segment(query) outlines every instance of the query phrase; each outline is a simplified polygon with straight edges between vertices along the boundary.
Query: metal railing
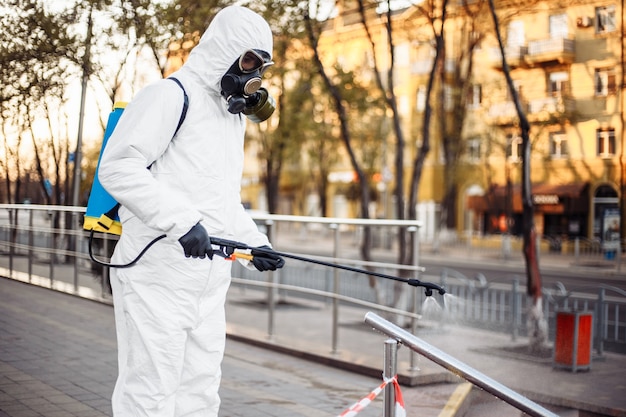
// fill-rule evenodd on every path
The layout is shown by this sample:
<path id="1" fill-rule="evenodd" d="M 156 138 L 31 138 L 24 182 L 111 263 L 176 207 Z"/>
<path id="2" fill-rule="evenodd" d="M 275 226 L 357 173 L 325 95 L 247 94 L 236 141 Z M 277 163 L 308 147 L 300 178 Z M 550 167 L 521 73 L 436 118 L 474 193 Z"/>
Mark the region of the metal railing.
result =
<path id="1" fill-rule="evenodd" d="M 419 266 L 419 260 L 413 265 L 395 265 L 393 246 L 398 227 L 406 227 L 416 240 L 414 259 L 418 260 L 420 251 L 419 230 L 420 223 L 415 221 L 340 219 L 254 214 L 256 222 L 267 231 L 277 249 L 333 263 L 344 264 L 385 274 L 419 277 L 423 281 L 437 282 L 447 289 L 446 305 L 439 317 L 426 317 L 422 309 L 426 298 L 423 291 L 406 286 L 399 292 L 392 281 L 378 279 L 373 284 L 367 275 L 290 261 L 282 270 L 266 274 L 258 274 L 235 263 L 233 267 L 234 285 L 249 286 L 265 292 L 267 311 L 267 336 L 272 337 L 276 331 L 276 305 L 283 298 L 293 296 L 320 299 L 332 306 L 332 351 L 337 351 L 339 325 L 338 318 L 341 304 L 352 304 L 392 316 L 415 330 L 419 321 L 439 321 L 441 327 L 450 321 L 507 333 L 514 339 L 526 335 L 526 313 L 530 306 L 520 279 L 512 276 L 510 284 L 489 283 L 482 277 L 468 278 L 451 269 L 444 269 L 440 276 L 430 275 Z M 74 207 L 0 204 L 0 274 L 109 303 L 108 268 L 99 267 L 88 258 L 87 232 L 81 229 L 84 208 Z M 601 356 L 605 350 L 626 353 L 626 294 L 618 288 L 598 285 L 595 293 L 558 287 L 544 289 L 544 316 L 548 319 L 549 337 L 554 340 L 556 312 L 565 310 L 594 311 L 594 348 Z M 372 251 L 375 262 L 360 261 L 358 248 L 364 225 L 372 228 L 373 246 Z M 100 256 L 106 258 L 115 244 L 115 236 L 97 235 L 96 243 Z"/>
<path id="2" fill-rule="evenodd" d="M 470 234 L 447 236 L 444 240 L 429 242 L 421 242 L 422 248 L 428 251 L 436 252 L 445 248 L 465 251 L 468 255 L 480 253 L 509 258 L 515 252 L 521 256 L 523 243 L 523 237 L 505 234 L 481 235 L 474 232 Z M 537 248 L 540 255 L 549 255 L 553 256 L 570 255 L 581 262 L 592 261 L 598 262 L 603 261 L 612 262 L 618 267 L 619 257 L 615 256 L 607 260 L 607 251 L 603 246 L 601 240 L 597 238 L 592 239 L 580 237 L 571 237 L 541 236 L 538 240 Z M 626 240 L 622 240 L 621 246 L 626 248 Z"/>
<path id="3" fill-rule="evenodd" d="M 440 275 L 439 284 L 447 289 L 448 293 L 446 310 L 441 322 L 452 321 L 474 327 L 485 328 L 510 334 L 513 341 L 520 336 L 527 336 L 526 328 L 527 314 L 531 307 L 531 301 L 526 295 L 526 288 L 521 277 L 512 275 L 510 284 L 500 283 L 489 283 L 480 275 L 471 279 L 452 269 L 444 268 Z M 591 293 L 588 289 L 582 290 L 568 289 L 560 282 L 554 287 L 541 289 L 544 298 L 543 313 L 548 324 L 549 340 L 554 341 L 556 329 L 556 317 L 559 311 L 593 312 L 594 318 L 593 347 L 598 355 L 603 355 L 605 350 L 626 354 L 626 290 L 598 283 Z"/>
<path id="4" fill-rule="evenodd" d="M 401 342 L 413 351 L 422 355 L 448 370 L 497 397 L 516 408 L 534 417 L 559 417 L 557 415 L 531 400 L 442 351 L 394 324 L 369 311 L 365 316 L 365 322 L 390 337 L 395 341 Z M 385 376 L 389 378 L 395 376 L 397 344 L 386 341 L 384 362 Z M 395 417 L 394 404 L 394 394 L 392 389 L 386 387 L 383 400 L 384 417 Z"/>
<path id="5" fill-rule="evenodd" d="M 573 39 L 563 38 L 557 38 L 543 39 L 529 42 L 528 47 L 528 54 L 532 56 L 548 53 L 575 54 L 575 42 Z"/>
<path id="6" fill-rule="evenodd" d="M 7 256 L 0 257 L 0 274 L 13 278 L 108 303 L 112 303 L 108 281 L 108 270 L 92 262 L 88 253 L 88 232 L 82 229 L 82 217 L 86 208 L 76 207 L 9 204 L 0 204 L 0 253 Z M 337 270 L 330 271 L 331 275 L 325 274 L 323 288 L 307 288 L 298 285 L 297 277 L 302 275 L 296 272 L 303 266 L 287 266 L 283 270 L 264 274 L 252 273 L 253 277 L 248 276 L 249 271 L 236 263 L 233 269 L 233 284 L 263 287 L 267 291 L 268 334 L 270 338 L 275 332 L 275 309 L 277 302 L 278 291 L 296 292 L 306 297 L 319 297 L 332 302 L 332 351 L 337 351 L 339 324 L 339 310 L 341 301 L 410 319 L 413 328 L 418 327 L 417 300 L 401 308 L 389 307 L 390 303 L 378 303 L 353 291 L 343 295 L 341 279 L 346 277 Z M 421 267 L 379 262 L 365 262 L 341 258 L 340 243 L 342 235 L 351 234 L 350 250 L 347 256 L 353 255 L 354 242 L 359 239 L 352 234 L 359 233 L 363 227 L 381 228 L 385 229 L 403 227 L 415 235 L 415 242 L 419 241 L 417 234 L 421 221 L 411 221 L 319 218 L 299 216 L 284 216 L 256 214 L 255 219 L 273 241 L 278 240 L 279 223 L 287 227 L 288 233 L 314 233 L 332 234 L 332 257 L 315 256 L 308 253 L 303 256 L 361 267 L 384 272 L 403 270 L 408 274 L 419 274 Z M 98 257 L 106 261 L 118 236 L 96 233 L 94 243 L 100 253 Z M 390 293 L 388 285 L 381 285 L 383 292 Z M 291 277 L 295 278 L 293 284 L 285 281 Z M 416 250 L 414 259 L 418 259 Z M 352 285 L 352 290 L 359 287 Z"/>

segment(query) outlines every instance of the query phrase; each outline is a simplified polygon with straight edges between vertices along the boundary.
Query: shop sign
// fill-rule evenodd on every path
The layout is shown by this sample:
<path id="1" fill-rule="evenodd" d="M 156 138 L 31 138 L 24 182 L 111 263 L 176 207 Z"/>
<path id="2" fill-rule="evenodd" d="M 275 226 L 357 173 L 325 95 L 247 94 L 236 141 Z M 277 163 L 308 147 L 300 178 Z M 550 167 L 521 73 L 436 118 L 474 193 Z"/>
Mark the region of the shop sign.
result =
<path id="1" fill-rule="evenodd" d="M 539 205 L 550 205 L 559 204 L 559 199 L 558 195 L 554 194 L 537 194 L 539 195 L 534 195 L 532 196 L 533 200 L 533 203 Z"/>

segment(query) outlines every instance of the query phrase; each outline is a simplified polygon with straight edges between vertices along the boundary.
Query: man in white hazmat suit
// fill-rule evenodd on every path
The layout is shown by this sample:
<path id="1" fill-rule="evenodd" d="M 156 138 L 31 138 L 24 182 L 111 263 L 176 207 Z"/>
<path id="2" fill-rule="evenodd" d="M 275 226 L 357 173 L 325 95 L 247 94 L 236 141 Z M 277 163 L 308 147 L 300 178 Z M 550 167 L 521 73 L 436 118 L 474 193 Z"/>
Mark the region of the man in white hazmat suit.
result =
<path id="1" fill-rule="evenodd" d="M 231 262 L 215 255 L 209 236 L 244 242 L 252 247 L 266 247 L 260 252 L 253 251 L 251 265 L 260 270 L 274 270 L 283 266 L 285 261 L 269 249 L 269 242 L 244 210 L 240 200 L 240 183 L 243 166 L 243 142 L 246 116 L 254 120 L 256 108 L 271 106 L 269 114 L 261 114 L 255 121 L 265 120 L 274 109 L 266 96 L 258 97 L 263 71 L 270 65 L 273 42 L 270 27 L 262 17 L 243 7 L 231 6 L 217 14 L 181 69 L 172 75 L 182 84 L 184 90 L 171 80 L 160 80 L 141 90 L 126 108 L 104 150 L 99 167 L 99 179 L 104 187 L 122 205 L 119 212 L 123 231 L 112 258 L 115 264 L 130 262 L 154 237 L 165 234 L 137 263 L 127 269 L 112 269 L 111 276 L 118 343 L 119 374 L 112 400 L 114 417 L 206 417 L 217 416 L 220 402 L 218 392 L 225 341 L 225 296 L 230 283 Z M 187 111 L 182 125 L 177 129 L 184 107 Z M 189 106 L 183 105 L 186 91 Z"/>

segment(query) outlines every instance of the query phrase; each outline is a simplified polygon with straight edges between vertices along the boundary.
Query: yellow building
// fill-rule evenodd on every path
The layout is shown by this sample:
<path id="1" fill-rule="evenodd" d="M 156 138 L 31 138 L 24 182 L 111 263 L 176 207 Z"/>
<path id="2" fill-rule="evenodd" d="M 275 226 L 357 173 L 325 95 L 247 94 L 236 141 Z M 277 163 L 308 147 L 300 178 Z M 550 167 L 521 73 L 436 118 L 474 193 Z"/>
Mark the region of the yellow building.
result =
<path id="1" fill-rule="evenodd" d="M 590 1 L 496 1 L 506 59 L 524 111 L 531 125 L 531 178 L 538 233 L 547 236 L 604 238 L 604 232 L 625 212 L 620 200 L 624 186 L 625 143 L 624 124 L 624 12 L 617 0 Z M 487 2 L 473 0 L 465 10 L 461 1 L 451 1 L 445 25 L 446 51 L 443 82 L 438 84 L 431 102 L 436 113 L 441 101 L 446 117 L 435 116 L 431 130 L 431 148 L 420 183 L 419 203 L 441 203 L 445 190 L 445 177 L 456 186 L 455 228 L 458 232 L 499 233 L 509 228 L 514 233 L 519 233 L 522 208 L 519 189 L 521 180 L 521 143 L 518 118 L 504 79 L 502 60 Z M 405 178 L 412 172 L 412 161 L 420 145 L 426 87 L 434 56 L 433 30 L 428 17 L 416 6 L 393 13 L 393 26 L 395 91 L 407 143 Z M 328 21 L 319 44 L 324 65 L 329 68 L 336 64 L 352 69 L 373 63 L 372 48 L 354 4 L 344 2 L 336 18 Z M 370 33 L 375 44 L 376 62 L 383 73 L 390 67 L 384 17 L 370 11 Z M 445 124 L 452 127 L 460 119 L 460 156 L 454 170 L 445 170 L 442 141 Z M 467 72 L 467 41 L 475 42 L 471 72 Z M 464 112 L 462 119 L 454 103 L 461 96 Z M 433 19 L 436 28 L 440 21 Z"/>

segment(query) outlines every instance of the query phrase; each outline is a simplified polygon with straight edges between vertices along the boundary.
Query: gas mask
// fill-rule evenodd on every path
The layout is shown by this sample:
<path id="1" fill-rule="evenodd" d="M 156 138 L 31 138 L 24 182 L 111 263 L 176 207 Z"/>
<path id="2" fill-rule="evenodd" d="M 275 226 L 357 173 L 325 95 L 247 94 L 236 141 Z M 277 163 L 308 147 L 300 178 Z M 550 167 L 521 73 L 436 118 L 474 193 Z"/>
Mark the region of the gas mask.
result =
<path id="1" fill-rule="evenodd" d="M 275 109 L 275 102 L 267 90 L 261 87 L 262 76 L 266 69 L 273 64 L 268 53 L 260 50 L 250 49 L 242 54 L 231 66 L 221 80 L 221 93 L 228 103 L 228 111 L 233 114 L 243 113 L 254 122 L 259 123 L 268 119 Z"/>

